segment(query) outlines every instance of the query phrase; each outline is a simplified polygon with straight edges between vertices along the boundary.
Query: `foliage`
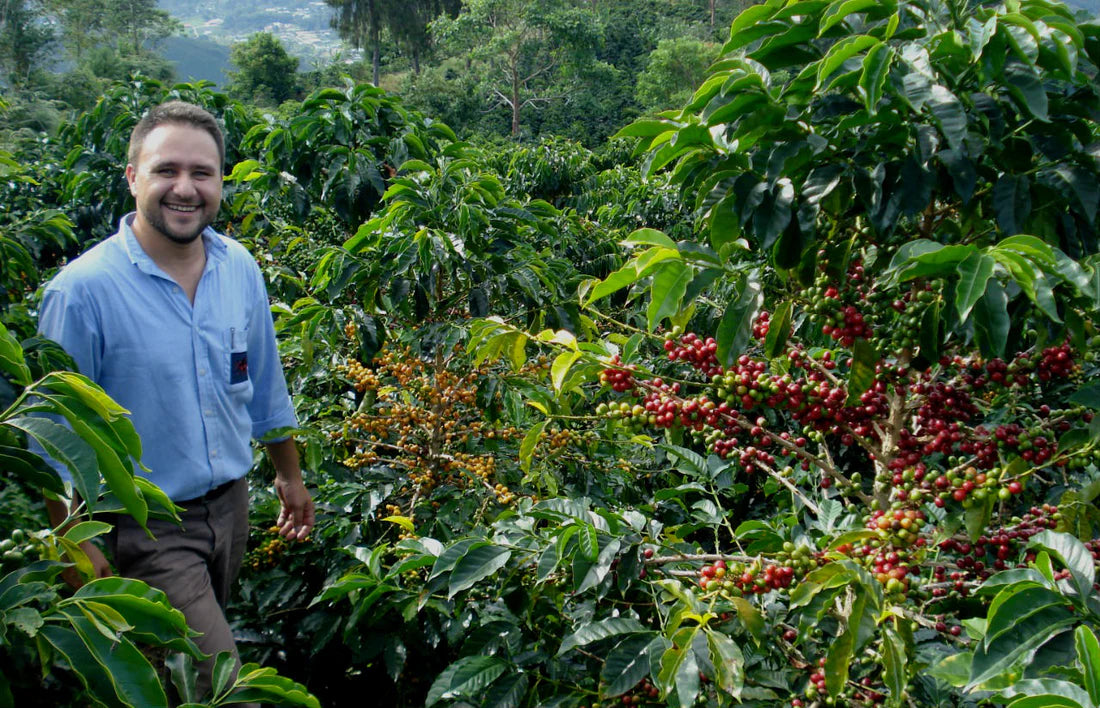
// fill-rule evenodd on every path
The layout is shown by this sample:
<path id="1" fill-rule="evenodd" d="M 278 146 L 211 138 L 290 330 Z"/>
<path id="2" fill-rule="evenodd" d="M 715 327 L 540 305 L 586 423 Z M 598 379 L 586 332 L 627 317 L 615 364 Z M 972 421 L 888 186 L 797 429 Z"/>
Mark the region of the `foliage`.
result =
<path id="1" fill-rule="evenodd" d="M 0 6 L 0 63 L 8 84 L 14 86 L 24 86 L 30 82 L 32 72 L 40 67 L 47 55 L 54 38 L 51 28 L 43 22 L 45 12 L 40 2 L 36 0 L 5 0 Z"/>
<path id="2" fill-rule="evenodd" d="M 639 74 L 635 91 L 638 101 L 646 112 L 654 112 L 682 105 L 690 99 L 695 89 L 706 76 L 707 69 L 716 57 L 718 47 L 687 37 L 663 40 L 649 55 L 645 70 Z"/>
<path id="3" fill-rule="evenodd" d="M 230 95 L 239 100 L 261 106 L 276 106 L 293 97 L 296 91 L 296 75 L 299 61 L 290 56 L 279 40 L 273 34 L 263 32 L 252 35 L 244 42 L 233 46 L 230 59 L 237 70 L 230 73 L 230 83 L 226 90 Z"/>

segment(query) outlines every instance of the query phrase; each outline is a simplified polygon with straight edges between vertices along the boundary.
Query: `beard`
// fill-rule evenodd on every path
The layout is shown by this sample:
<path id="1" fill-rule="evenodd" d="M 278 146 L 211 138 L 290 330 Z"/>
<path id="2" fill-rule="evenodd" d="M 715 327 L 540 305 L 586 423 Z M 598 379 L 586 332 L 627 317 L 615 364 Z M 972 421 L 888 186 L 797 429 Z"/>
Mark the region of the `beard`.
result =
<path id="1" fill-rule="evenodd" d="M 186 245 L 195 241 L 213 220 L 207 216 L 203 216 L 195 227 L 191 227 L 184 231 L 173 229 L 169 224 L 163 213 L 168 209 L 162 205 L 158 205 L 159 209 L 153 210 L 142 208 L 140 210 L 145 221 L 163 236 L 174 243 L 182 245 Z M 204 204 L 196 205 L 198 213 L 202 213 L 205 208 Z"/>

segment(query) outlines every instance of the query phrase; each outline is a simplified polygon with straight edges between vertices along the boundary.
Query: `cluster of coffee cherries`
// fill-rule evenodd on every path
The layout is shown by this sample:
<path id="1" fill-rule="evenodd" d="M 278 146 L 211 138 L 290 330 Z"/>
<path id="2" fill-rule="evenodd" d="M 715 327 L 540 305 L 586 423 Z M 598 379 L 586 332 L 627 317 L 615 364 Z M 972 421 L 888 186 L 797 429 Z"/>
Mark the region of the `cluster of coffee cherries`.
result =
<path id="1" fill-rule="evenodd" d="M 770 330 L 770 313 L 766 310 L 762 310 L 754 321 L 753 328 L 753 335 L 757 340 L 764 341 Z"/>
<path id="2" fill-rule="evenodd" d="M 1042 350 L 1037 365 L 1037 375 L 1041 382 L 1067 378 L 1077 370 L 1073 354 L 1073 350 L 1067 342 L 1057 346 L 1048 347 Z"/>
<path id="3" fill-rule="evenodd" d="M 612 357 L 611 362 L 612 366 L 603 370 L 599 377 L 600 383 L 609 386 L 615 391 L 621 393 L 633 392 L 637 385 L 634 378 L 634 368 L 632 365 L 622 366 L 620 355 L 617 354 Z"/>
<path id="4" fill-rule="evenodd" d="M 702 338 L 691 331 L 680 335 L 678 344 L 674 335 L 670 334 L 664 343 L 664 348 L 670 361 L 684 361 L 703 373 L 708 378 L 722 373 L 722 369 L 716 357 L 717 343 L 713 337 Z"/>
<path id="5" fill-rule="evenodd" d="M 808 299 L 807 309 L 811 319 L 821 330 L 823 334 L 830 337 L 843 347 L 852 347 L 856 339 L 869 339 L 872 335 L 872 327 L 859 306 L 865 299 L 863 288 L 863 265 L 855 260 L 848 270 L 848 279 L 842 289 L 831 283 L 828 275 L 824 273 L 818 275 L 814 285 L 807 293 Z"/>
<path id="6" fill-rule="evenodd" d="M 41 554 L 43 544 L 39 537 L 18 528 L 11 531 L 10 537 L 0 540 L 0 565 L 6 567 L 10 565 L 20 565 L 25 562 L 37 559 Z"/>
<path id="7" fill-rule="evenodd" d="M 288 549 L 290 544 L 280 535 L 278 525 L 267 528 L 265 537 L 253 550 L 249 552 L 244 561 L 244 566 L 254 571 L 260 571 L 272 568 L 278 565 Z"/>
<path id="8" fill-rule="evenodd" d="M 790 587 L 795 577 L 796 572 L 793 566 L 770 562 L 755 561 L 746 564 L 737 563 L 727 566 L 726 561 L 720 559 L 709 565 L 703 566 L 698 572 L 698 585 L 706 592 L 718 592 L 735 597 L 757 594 Z"/>
<path id="9" fill-rule="evenodd" d="M 966 597 L 971 585 L 985 580 L 995 572 L 1034 560 L 1033 553 L 1020 558 L 1021 551 L 1031 537 L 1043 530 L 1056 528 L 1061 517 L 1058 507 L 1047 504 L 1034 506 L 1021 518 L 1014 519 L 1015 523 L 1007 527 L 987 532 L 972 542 L 968 539 L 952 537 L 941 541 L 938 548 L 941 553 L 954 558 L 953 569 L 946 564 L 934 565 L 932 577 L 936 586 L 931 591 L 932 598 L 943 598 L 953 593 Z"/>
<path id="10" fill-rule="evenodd" d="M 793 708 L 803 708 L 808 705 L 817 705 L 822 698 L 826 706 L 856 706 L 867 707 L 882 704 L 887 698 L 882 685 L 870 676 L 866 676 L 845 686 L 840 696 L 832 696 L 828 694 L 825 676 L 826 658 L 821 656 L 817 661 L 806 667 L 807 683 L 802 695 L 792 699 L 789 705 Z"/>

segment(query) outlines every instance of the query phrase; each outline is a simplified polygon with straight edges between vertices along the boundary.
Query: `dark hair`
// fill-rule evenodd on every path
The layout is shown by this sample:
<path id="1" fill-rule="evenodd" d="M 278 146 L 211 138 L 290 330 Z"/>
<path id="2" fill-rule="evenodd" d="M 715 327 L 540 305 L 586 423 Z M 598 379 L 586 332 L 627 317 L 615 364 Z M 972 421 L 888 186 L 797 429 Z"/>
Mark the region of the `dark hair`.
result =
<path id="1" fill-rule="evenodd" d="M 148 134 L 161 125 L 170 124 L 183 124 L 203 130 L 212 136 L 216 144 L 219 156 L 219 169 L 224 168 L 225 152 L 223 134 L 214 116 L 199 106 L 182 101 L 174 100 L 159 105 L 149 110 L 134 127 L 131 133 L 127 161 L 136 166 L 143 143 Z"/>

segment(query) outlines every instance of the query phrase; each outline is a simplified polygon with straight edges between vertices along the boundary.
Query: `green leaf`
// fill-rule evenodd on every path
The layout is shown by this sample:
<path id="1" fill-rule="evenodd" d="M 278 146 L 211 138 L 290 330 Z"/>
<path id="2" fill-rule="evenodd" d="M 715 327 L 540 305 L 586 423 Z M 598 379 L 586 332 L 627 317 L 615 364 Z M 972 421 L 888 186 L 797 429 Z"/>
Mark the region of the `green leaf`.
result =
<path id="1" fill-rule="evenodd" d="M 508 670 L 508 664 L 500 659 L 489 656 L 467 656 L 456 661 L 441 672 L 432 684 L 424 703 L 429 708 L 443 700 L 459 698 L 472 698 L 478 696 L 491 684 Z"/>
<path id="2" fill-rule="evenodd" d="M 931 87 L 927 105 L 952 150 L 961 150 L 967 134 L 967 118 L 965 110 L 958 98 L 947 88 L 936 83 Z"/>
<path id="3" fill-rule="evenodd" d="M 741 277 L 739 292 L 736 301 L 728 305 L 719 323 L 717 331 L 717 350 L 716 355 L 720 364 L 728 368 L 744 350 L 750 340 L 754 321 L 763 302 L 763 294 L 758 273 L 754 271 Z"/>
<path id="4" fill-rule="evenodd" d="M 635 264 L 631 261 L 612 273 L 606 278 L 595 285 L 589 293 L 584 303 L 586 307 L 600 299 L 616 292 L 635 283 L 639 277 Z"/>
<path id="5" fill-rule="evenodd" d="M 623 240 L 623 245 L 628 246 L 639 246 L 643 245 L 656 246 L 675 250 L 677 247 L 676 243 L 664 233 L 655 229 L 647 228 L 642 228 L 634 231 Z"/>
<path id="6" fill-rule="evenodd" d="M 602 695 L 606 697 L 618 696 L 634 688 L 639 682 L 650 674 L 651 660 L 653 653 L 662 649 L 662 640 L 651 631 L 644 634 L 633 634 L 623 639 L 608 653 L 601 670 L 600 679 L 604 686 Z"/>
<path id="7" fill-rule="evenodd" d="M 764 347 L 765 356 L 769 358 L 775 358 L 784 352 L 791 332 L 792 318 L 792 301 L 785 301 L 777 307 L 775 313 L 770 317 L 768 333 L 765 338 Z"/>
<path id="8" fill-rule="evenodd" d="M 113 527 L 111 524 L 99 521 L 86 521 L 77 524 L 69 529 L 63 536 L 74 543 L 79 544 L 106 533 L 110 531 Z"/>
<path id="9" fill-rule="evenodd" d="M 745 627 L 759 646 L 765 639 L 766 623 L 764 618 L 760 611 L 750 602 L 742 597 L 735 597 L 730 599 L 737 612 L 739 618 Z"/>
<path id="10" fill-rule="evenodd" d="M 297 706 L 304 708 L 320 708 L 320 702 L 302 685 L 289 678 L 279 675 L 272 667 L 262 667 L 253 663 L 247 663 L 240 668 L 233 691 L 222 703 L 261 702 L 265 704 L 290 707 Z"/>
<path id="11" fill-rule="evenodd" d="M 653 331 L 664 318 L 673 316 L 679 312 L 688 284 L 692 281 L 693 273 L 691 268 L 680 261 L 668 261 L 661 266 L 654 276 L 651 288 L 651 298 L 647 313 L 647 322 L 649 330 Z"/>
<path id="12" fill-rule="evenodd" d="M 672 638 L 672 644 L 662 655 L 659 662 L 660 667 L 657 682 L 663 693 L 670 694 L 675 691 L 674 705 L 684 708 L 692 708 L 699 692 L 699 669 L 692 646 L 697 635 L 701 630 L 697 625 L 676 630 Z M 669 695 L 670 703 L 674 697 Z"/>
<path id="13" fill-rule="evenodd" d="M 1014 624 L 1010 630 L 1002 633 L 996 642 L 990 645 L 983 642 L 975 649 L 967 691 L 1008 671 L 1018 663 L 1029 660 L 1040 647 L 1053 637 L 1069 629 L 1076 621 L 1074 616 L 1063 607 L 1051 605 L 1042 611 L 1030 614 L 1024 621 Z"/>
<path id="14" fill-rule="evenodd" d="M 456 594 L 469 588 L 481 580 L 491 575 L 505 565 L 511 556 L 511 551 L 504 547 L 493 545 L 474 546 L 461 558 L 457 561 L 450 577 L 448 593 L 448 598 L 453 598 Z"/>
<path id="15" fill-rule="evenodd" d="M 47 623 L 39 632 L 39 636 L 61 655 L 73 669 L 76 676 L 92 695 L 99 697 L 107 706 L 126 706 L 118 700 L 112 678 L 106 668 L 101 664 L 75 631 L 68 627 L 53 623 Z M 167 705 L 167 698 L 159 705 Z M 158 706 L 155 702 L 150 708 Z"/>
<path id="16" fill-rule="evenodd" d="M 1024 679 L 1016 682 L 1000 692 L 1003 697 L 1011 699 L 1007 706 L 1018 708 L 1094 708 L 1094 704 L 1087 693 L 1075 684 L 1063 680 L 1048 678 Z"/>
<path id="17" fill-rule="evenodd" d="M 969 508 L 964 511 L 965 524 L 971 541 L 976 541 L 984 532 L 992 517 L 995 499 L 995 495 L 990 494 L 983 500 L 976 500 Z"/>
<path id="18" fill-rule="evenodd" d="M 69 470 L 74 487 L 83 499 L 98 497 L 100 477 L 96 455 L 91 446 L 70 428 L 45 418 L 22 416 L 6 420 L 6 424 L 21 430 L 37 443 L 54 461 L 63 465 Z"/>
<path id="19" fill-rule="evenodd" d="M 225 692 L 228 688 L 236 670 L 237 661 L 231 652 L 227 651 L 222 651 L 217 654 L 212 672 L 212 689 L 215 695 L 219 695 Z"/>
<path id="20" fill-rule="evenodd" d="M 873 345 L 865 339 L 856 339 L 853 345 L 853 357 L 847 385 L 848 391 L 847 404 L 852 405 L 858 402 L 861 395 L 874 385 L 875 367 L 878 360 L 878 355 Z"/>
<path id="21" fill-rule="evenodd" d="M 556 392 L 561 393 L 562 388 L 565 378 L 573 364 L 581 357 L 581 352 L 577 351 L 565 351 L 558 355 L 555 359 L 551 367 L 551 378 L 553 387 Z"/>
<path id="22" fill-rule="evenodd" d="M 859 88 L 864 100 L 864 104 L 868 112 L 872 115 L 876 114 L 878 102 L 882 99 L 884 86 L 894 59 L 894 51 L 884 43 L 880 43 L 870 49 L 864 58 L 862 72 L 859 81 Z"/>
<path id="23" fill-rule="evenodd" d="M 1075 198 L 1075 205 L 1081 214 L 1091 223 L 1095 223 L 1097 209 L 1100 202 L 1100 186 L 1097 181 L 1096 175 L 1089 171 L 1074 167 L 1059 166 L 1047 173 L 1060 192 L 1067 193 Z"/>
<path id="24" fill-rule="evenodd" d="M 119 699 L 130 705 L 154 708 L 167 705 L 167 697 L 154 669 L 142 653 L 129 640 L 114 641 L 104 636 L 91 621 L 83 617 L 70 617 L 71 626 L 87 648 L 90 655 L 106 672 Z"/>
<path id="25" fill-rule="evenodd" d="M 1032 615 L 1052 607 L 1057 607 L 1065 602 L 1061 594 L 1044 587 L 1022 583 L 1018 585 L 1007 587 L 995 596 L 989 610 L 984 644 L 990 645 L 996 642 L 1001 636 Z"/>
<path id="26" fill-rule="evenodd" d="M 992 194 L 994 211 L 998 225 L 1005 234 L 1012 235 L 1020 232 L 1030 215 L 1032 206 L 1031 198 L 1030 179 L 1025 175 L 1003 174 L 993 186 Z"/>
<path id="27" fill-rule="evenodd" d="M 526 694 L 530 680 L 528 674 L 516 672 L 505 676 L 493 682 L 484 693 L 481 705 L 485 708 L 516 708 L 522 705 L 522 699 Z"/>
<path id="28" fill-rule="evenodd" d="M 987 283 L 986 291 L 976 304 L 973 311 L 975 328 L 975 336 L 984 357 L 1004 357 L 1010 325 L 1007 309 L 1007 295 L 1003 287 L 994 279 Z"/>
<path id="29" fill-rule="evenodd" d="M 0 468 L 9 474 L 15 474 L 37 489 L 47 490 L 60 495 L 65 493 L 65 486 L 58 475 L 51 469 L 36 455 L 22 448 L 0 445 Z"/>
<path id="30" fill-rule="evenodd" d="M 895 706 L 902 706 L 903 696 L 908 680 L 905 668 L 907 664 L 907 654 L 904 641 L 897 631 L 887 626 L 883 630 L 882 652 L 885 684 L 890 693 L 888 705 Z"/>
<path id="31" fill-rule="evenodd" d="M 1048 118 L 1048 98 L 1040 77 L 1034 68 L 1022 63 L 1012 62 L 1004 68 L 1005 87 L 1016 101 L 1020 108 L 1039 120 L 1046 122 Z"/>
<path id="32" fill-rule="evenodd" d="M 952 654 L 946 656 L 933 666 L 926 670 L 928 675 L 943 681 L 954 687 L 961 687 L 967 684 L 970 673 L 972 655 L 968 652 Z"/>
<path id="33" fill-rule="evenodd" d="M 1096 410 L 1100 410 L 1100 382 L 1084 384 L 1083 386 L 1067 398 L 1069 403 L 1076 405 L 1082 405 Z"/>
<path id="34" fill-rule="evenodd" d="M 535 424 L 525 435 L 521 443 L 519 451 L 519 457 L 522 469 L 525 473 L 529 472 L 532 462 L 533 454 L 548 420 L 544 419 Z"/>
<path id="35" fill-rule="evenodd" d="M 852 609 L 843 632 L 837 639 L 833 641 L 829 648 L 824 669 L 828 693 L 833 696 L 838 696 L 847 682 L 852 657 L 856 649 L 858 632 L 867 608 L 867 594 L 859 591 L 852 605 Z"/>
<path id="36" fill-rule="evenodd" d="M 1075 628 L 1075 643 L 1077 654 L 1077 660 L 1082 672 L 1083 683 L 1093 703 L 1100 706 L 1100 643 L 1090 627 L 1082 625 Z"/>
<path id="37" fill-rule="evenodd" d="M 745 676 L 745 658 L 739 646 L 728 636 L 712 629 L 708 628 L 706 634 L 710 660 L 715 672 L 715 682 L 717 686 L 735 699 L 739 699 L 744 686 Z"/>
<path id="38" fill-rule="evenodd" d="M 577 535 L 578 539 L 578 548 L 582 557 L 591 562 L 595 562 L 599 554 L 599 540 L 597 530 L 590 524 L 581 524 Z"/>
<path id="39" fill-rule="evenodd" d="M 857 35 L 842 39 L 831 46 L 825 56 L 818 62 L 817 75 L 817 86 L 821 87 L 830 76 L 852 57 L 876 45 L 882 46 L 882 41 L 867 35 Z"/>
<path id="40" fill-rule="evenodd" d="M 959 281 L 957 285 L 955 302 L 960 320 L 965 321 L 980 298 L 984 295 L 989 279 L 993 276 L 995 261 L 986 254 L 974 252 L 957 265 L 957 269 L 959 277 Z"/>
<path id="41" fill-rule="evenodd" d="M 662 120 L 649 120 L 643 119 L 635 121 L 618 131 L 612 138 L 639 137 L 647 138 L 656 136 L 675 130 L 676 125 Z"/>
<path id="42" fill-rule="evenodd" d="M 652 632 L 645 627 L 637 620 L 632 618 L 618 617 L 614 618 L 608 618 L 588 623 L 565 638 L 555 656 L 559 657 L 572 649 L 605 639 L 609 637 L 624 635 L 646 634 L 645 639 L 647 643 L 652 640 Z"/>
<path id="43" fill-rule="evenodd" d="M 600 584 L 607 576 L 621 549 L 621 541 L 616 538 L 607 539 L 605 535 L 606 543 L 601 549 L 593 562 L 583 555 L 575 556 L 573 564 L 574 594 L 578 595 Z"/>
<path id="44" fill-rule="evenodd" d="M 1095 563 L 1091 553 L 1078 539 L 1069 534 L 1045 530 L 1030 538 L 1028 548 L 1042 548 L 1058 559 L 1070 572 L 1081 600 L 1093 595 L 1093 585 L 1096 579 Z"/>
<path id="45" fill-rule="evenodd" d="M 0 372 L 7 373 L 18 385 L 29 386 L 33 380 L 31 372 L 25 361 L 22 348 L 19 343 L 4 325 L 0 322 Z"/>
<path id="46" fill-rule="evenodd" d="M 862 13 L 880 6 L 879 0 L 834 0 L 822 16 L 820 27 L 817 36 L 822 37 L 833 27 L 853 14 Z"/>

